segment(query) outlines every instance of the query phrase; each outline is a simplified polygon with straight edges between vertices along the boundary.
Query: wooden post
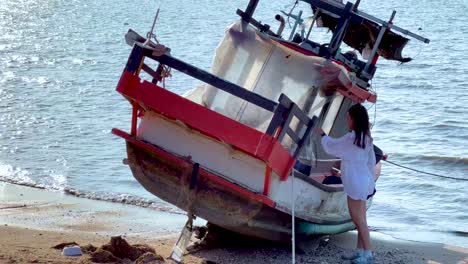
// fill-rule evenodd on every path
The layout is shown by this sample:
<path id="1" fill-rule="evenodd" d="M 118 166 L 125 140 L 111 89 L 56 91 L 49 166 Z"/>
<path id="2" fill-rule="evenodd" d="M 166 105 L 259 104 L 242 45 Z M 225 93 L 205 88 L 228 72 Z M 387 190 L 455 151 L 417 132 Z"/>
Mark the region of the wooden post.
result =
<path id="1" fill-rule="evenodd" d="M 364 69 L 364 72 L 368 72 L 370 65 L 376 66 L 375 65 L 377 62 L 379 56 L 377 53 L 377 51 L 385 32 L 392 27 L 392 22 L 395 16 L 396 12 L 395 9 L 392 13 L 391 17 L 388 22 L 383 25 L 375 42 L 371 53 L 369 58 Z"/>
<path id="2" fill-rule="evenodd" d="M 362 0 L 357 0 L 354 5 L 353 11 L 357 11 L 359 5 L 361 1 Z"/>
<path id="3" fill-rule="evenodd" d="M 137 128 L 138 110 L 139 108 L 138 103 L 137 103 L 134 101 L 132 101 L 132 117 L 131 130 L 131 134 L 132 136 L 136 136 L 137 132 Z"/>
<path id="4" fill-rule="evenodd" d="M 271 177 L 272 168 L 268 165 L 266 165 L 265 172 L 264 186 L 263 195 L 267 196 L 269 193 Z"/>
<path id="5" fill-rule="evenodd" d="M 140 71 L 143 64 L 144 58 L 143 49 L 142 47 L 138 45 L 134 45 L 125 68 L 125 71 L 131 72 L 133 74 L 138 75 Z"/>
<path id="6" fill-rule="evenodd" d="M 353 5 L 349 1 L 345 6 L 340 15 L 340 20 L 339 18 L 338 24 L 335 30 L 329 46 L 330 56 L 334 57 L 340 46 L 345 36 L 347 27 L 348 27 L 349 21 L 351 17 Z"/>
<path id="7" fill-rule="evenodd" d="M 243 18 L 245 22 L 250 22 L 250 18 L 252 17 L 255 10 L 258 4 L 259 0 L 250 0 L 248 5 L 245 11 L 245 16 L 247 16 Z"/>

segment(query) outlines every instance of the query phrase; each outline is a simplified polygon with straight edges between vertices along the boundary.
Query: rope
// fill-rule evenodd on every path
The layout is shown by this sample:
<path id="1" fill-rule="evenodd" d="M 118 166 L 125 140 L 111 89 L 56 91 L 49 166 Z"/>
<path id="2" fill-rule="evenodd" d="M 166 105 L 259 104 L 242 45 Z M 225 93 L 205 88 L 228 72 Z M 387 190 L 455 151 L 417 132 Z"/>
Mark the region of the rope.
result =
<path id="1" fill-rule="evenodd" d="M 396 166 L 413 171 L 420 173 L 421 173 L 433 176 L 444 178 L 457 180 L 464 181 L 468 181 L 468 179 L 453 177 L 442 175 L 426 172 L 419 170 L 404 166 L 387 160 L 384 160 L 387 162 Z"/>
<path id="2" fill-rule="evenodd" d="M 160 56 L 169 52 L 169 49 L 165 46 L 161 44 L 156 35 L 154 32 L 157 20 L 158 20 L 159 15 L 160 11 L 160 7 L 158 7 L 155 16 L 150 30 L 147 34 L 147 39 L 144 44 L 145 45 L 149 46 L 153 51 L 153 55 Z M 171 77 L 172 76 L 171 72 L 171 68 L 165 65 L 162 65 L 162 70 L 160 76 L 163 88 L 166 89 L 166 83 L 165 81 L 167 77 Z M 157 44 L 153 44 L 151 41 L 152 38 L 156 43 Z"/>
<path id="3" fill-rule="evenodd" d="M 450 179 L 464 181 L 468 181 L 468 179 L 466 179 L 454 177 L 442 175 L 426 172 L 408 167 L 398 164 L 394 162 L 389 161 L 384 159 L 384 161 L 385 161 L 395 166 L 396 166 L 409 170 L 433 176 Z M 374 110 L 374 121 L 371 128 L 375 125 L 377 112 L 377 103 L 375 103 L 373 104 Z M 377 93 L 377 89 L 374 87 L 373 82 L 371 79 L 371 86 Z M 371 108 L 370 106 L 368 110 Z"/>
<path id="4" fill-rule="evenodd" d="M 373 105 L 366 109 L 369 111 L 373 106 L 374 108 L 374 112 L 373 123 L 372 121 L 370 129 L 373 129 L 374 125 L 375 126 L 377 114 L 377 100 L 376 102 L 372 104 Z M 377 94 L 377 89 L 378 88 L 374 87 L 374 83 L 373 79 L 370 80 L 371 84 L 370 87 L 375 94 Z"/>
<path id="5" fill-rule="evenodd" d="M 291 193 L 292 207 L 291 212 L 292 210 L 292 239 L 292 264 L 295 264 L 295 205 L 294 186 L 294 169 L 292 169 L 291 172 L 292 181 L 291 184 Z"/>
<path id="6" fill-rule="evenodd" d="M 165 81 L 167 77 L 172 77 L 171 70 L 171 68 L 169 66 L 165 65 L 163 67 L 163 71 L 161 72 L 161 76 L 163 87 L 165 90 L 166 88 L 166 83 Z"/>

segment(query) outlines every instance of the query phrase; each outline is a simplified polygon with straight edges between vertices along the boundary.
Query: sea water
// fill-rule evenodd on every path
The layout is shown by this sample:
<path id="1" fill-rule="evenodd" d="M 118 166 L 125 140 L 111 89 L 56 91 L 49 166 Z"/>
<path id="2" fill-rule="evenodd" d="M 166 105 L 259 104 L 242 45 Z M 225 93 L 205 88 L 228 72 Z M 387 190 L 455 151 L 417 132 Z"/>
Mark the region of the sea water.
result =
<path id="1" fill-rule="evenodd" d="M 126 154 L 124 141 L 109 132 L 114 126 L 128 131 L 132 112 L 129 103 L 114 91 L 131 49 L 124 43 L 124 35 L 129 27 L 144 35 L 149 30 L 158 5 L 161 9 L 155 30 L 158 40 L 172 49 L 172 55 L 208 71 L 214 51 L 229 24 L 240 18 L 235 14 L 236 8 L 245 9 L 249 1 L 194 1 L 48 0 L 6 0 L 0 2 L 0 180 L 44 188 L 54 191 L 65 191 L 77 196 L 135 204 L 161 210 L 179 212 L 174 207 L 162 202 L 144 190 L 133 177 L 128 167 L 121 163 Z M 412 39 L 403 54 L 414 58 L 411 63 L 401 64 L 380 59 L 376 76 L 371 85 L 379 96 L 377 105 L 368 105 L 376 144 L 389 154 L 389 160 L 412 168 L 446 176 L 468 179 L 468 51 L 465 46 L 468 39 L 468 1 L 456 0 L 443 4 L 436 0 L 370 1 L 363 0 L 359 9 L 387 20 L 394 8 L 397 12 L 394 23 L 431 39 L 429 46 Z M 436 177 L 408 170 L 384 163 L 373 206 L 369 213 L 369 222 L 371 229 L 400 238 L 419 241 L 440 242 L 468 247 L 468 182 Z M 257 19 L 270 24 L 275 31 L 278 25 L 273 16 L 283 10 L 290 13 L 295 1 L 262 1 L 255 15 Z M 200 83 L 173 70 L 173 77 L 167 80 L 166 87 L 180 95 Z M 311 16 L 308 5 L 300 4 L 292 12 L 304 11 L 304 16 Z M 324 39 L 327 31 L 323 29 L 313 29 L 311 36 Z M 285 29 L 289 31 L 294 21 L 290 20 Z"/>

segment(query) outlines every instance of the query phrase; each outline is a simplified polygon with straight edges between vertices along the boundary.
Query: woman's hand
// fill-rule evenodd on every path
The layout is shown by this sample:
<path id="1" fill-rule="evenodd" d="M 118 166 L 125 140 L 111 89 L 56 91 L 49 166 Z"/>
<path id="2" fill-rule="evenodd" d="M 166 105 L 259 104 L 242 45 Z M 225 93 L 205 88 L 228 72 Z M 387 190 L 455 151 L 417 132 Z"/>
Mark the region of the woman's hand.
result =
<path id="1" fill-rule="evenodd" d="M 334 167 L 332 167 L 331 172 L 332 175 L 337 177 L 341 177 L 341 171 L 338 169 Z"/>
<path id="2" fill-rule="evenodd" d="M 315 129 L 315 132 L 319 135 L 321 135 L 326 134 L 322 128 L 320 127 L 319 127 Z"/>

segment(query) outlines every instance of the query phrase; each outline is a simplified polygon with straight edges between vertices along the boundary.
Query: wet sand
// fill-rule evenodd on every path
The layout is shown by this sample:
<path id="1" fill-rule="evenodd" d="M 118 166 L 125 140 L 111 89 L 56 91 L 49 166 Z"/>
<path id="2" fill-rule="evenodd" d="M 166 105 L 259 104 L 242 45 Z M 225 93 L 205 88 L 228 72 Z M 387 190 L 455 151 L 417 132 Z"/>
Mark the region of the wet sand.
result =
<path id="1" fill-rule="evenodd" d="M 0 263 L 86 263 L 87 255 L 80 257 L 63 257 L 60 250 L 52 249 L 55 245 L 66 242 L 75 242 L 81 245 L 91 244 L 97 247 L 109 242 L 111 236 L 122 235 L 130 244 L 143 243 L 154 248 L 158 254 L 167 260 L 181 228 L 186 220 L 183 215 L 161 212 L 129 205 L 89 200 L 32 188 L 0 183 Z M 439 263 L 468 264 L 468 249 L 448 245 L 397 240 L 375 232 L 372 235 L 375 249 L 376 263 L 426 263 L 434 264 Z M 200 250 L 186 256 L 185 263 L 204 263 L 211 261 L 218 263 L 291 263 L 291 250 L 289 246 L 267 243 L 243 243 L 242 245 Z M 356 236 L 355 231 L 326 238 L 311 240 L 301 245 L 304 250 L 296 254 L 296 263 L 348 263 L 340 260 L 341 254 L 348 252 L 354 247 Z M 204 224 L 201 220 L 197 224 Z"/>

